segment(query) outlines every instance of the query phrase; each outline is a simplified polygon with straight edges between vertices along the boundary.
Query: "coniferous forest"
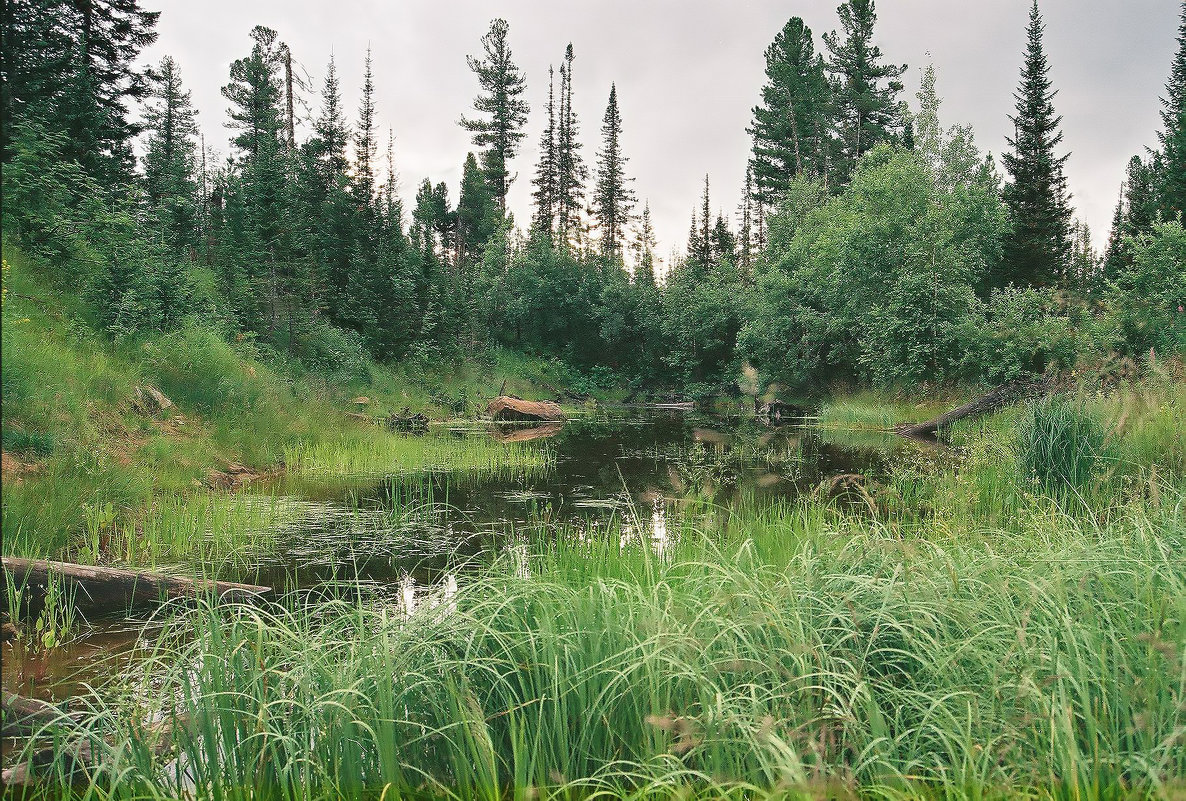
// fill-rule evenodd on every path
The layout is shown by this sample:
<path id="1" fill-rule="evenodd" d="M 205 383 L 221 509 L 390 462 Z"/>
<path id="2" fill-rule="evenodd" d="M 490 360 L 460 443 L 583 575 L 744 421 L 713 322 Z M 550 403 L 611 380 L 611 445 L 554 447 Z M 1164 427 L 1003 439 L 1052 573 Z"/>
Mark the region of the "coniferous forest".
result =
<path id="1" fill-rule="evenodd" d="M 1161 126 L 1126 165 L 1108 237 L 1096 240 L 1074 208 L 1059 91 L 1039 0 L 1015 21 L 1025 32 L 1004 151 L 987 153 L 970 125 L 945 117 L 940 69 L 883 53 L 875 0 L 844 0 L 828 32 L 792 15 L 770 41 L 746 132 L 752 143 L 743 175 L 704 176 L 683 241 L 661 243 L 626 140 L 629 68 L 610 84 L 601 119 L 578 119 L 574 97 L 594 91 L 563 31 L 547 74 L 528 74 L 517 61 L 512 25 L 497 17 L 457 69 L 473 82 L 471 106 L 431 112 L 470 137 L 457 185 L 396 170 L 399 131 L 382 128 L 373 55 L 330 59 L 312 79 L 278 27 L 252 27 L 222 82 L 225 141 L 208 142 L 186 80 L 211 65 L 147 59 L 161 16 L 140 0 L 6 0 L 2 25 L 4 730 L 4 797 L 155 798 L 1176 798 L 1186 783 L 1186 2 L 1159 97 Z M 515 183 L 530 185 L 531 213 L 517 217 L 508 198 Z M 74 568 L 125 571 L 125 578 L 77 578 Z M 528 103 L 527 87 L 547 86 L 544 106 Z"/>

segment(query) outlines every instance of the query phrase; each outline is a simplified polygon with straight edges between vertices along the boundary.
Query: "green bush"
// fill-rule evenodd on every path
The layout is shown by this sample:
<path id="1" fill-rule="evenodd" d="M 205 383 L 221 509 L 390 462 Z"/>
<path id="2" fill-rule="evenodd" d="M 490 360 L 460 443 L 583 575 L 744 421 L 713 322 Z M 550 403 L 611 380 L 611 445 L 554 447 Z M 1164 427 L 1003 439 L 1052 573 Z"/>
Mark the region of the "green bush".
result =
<path id="1" fill-rule="evenodd" d="M 371 379 L 367 356 L 360 336 L 354 332 L 341 329 L 323 322 L 317 322 L 300 338 L 297 349 L 302 362 L 308 369 L 333 381 L 345 383 L 356 380 L 366 383 Z"/>

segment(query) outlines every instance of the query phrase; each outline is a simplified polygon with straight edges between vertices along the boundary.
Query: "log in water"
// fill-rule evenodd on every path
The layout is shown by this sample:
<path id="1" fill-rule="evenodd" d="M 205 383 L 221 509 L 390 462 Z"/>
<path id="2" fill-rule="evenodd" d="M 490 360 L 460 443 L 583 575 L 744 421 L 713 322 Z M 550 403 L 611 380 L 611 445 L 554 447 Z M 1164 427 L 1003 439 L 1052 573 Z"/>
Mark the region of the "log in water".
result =
<path id="1" fill-rule="evenodd" d="M 34 592 L 44 589 L 52 579 L 63 583 L 72 594 L 75 608 L 84 614 L 99 614 L 157 605 L 169 600 L 212 596 L 220 600 L 237 601 L 253 600 L 271 592 L 271 588 L 263 586 L 171 576 L 160 573 L 11 557 L 2 557 L 4 582 L 13 581 L 16 587 L 27 587 Z"/>

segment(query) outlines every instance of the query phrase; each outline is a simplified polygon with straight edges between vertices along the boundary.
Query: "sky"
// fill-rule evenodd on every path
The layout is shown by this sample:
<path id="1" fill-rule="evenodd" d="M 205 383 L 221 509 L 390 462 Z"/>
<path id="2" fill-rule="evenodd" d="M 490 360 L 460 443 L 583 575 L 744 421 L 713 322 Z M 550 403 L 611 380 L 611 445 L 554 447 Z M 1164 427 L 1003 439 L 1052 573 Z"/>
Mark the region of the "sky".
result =
<path id="1" fill-rule="evenodd" d="M 475 148 L 457 120 L 471 114 L 478 81 L 466 65 L 466 56 L 481 54 L 480 39 L 495 16 L 508 20 L 513 58 L 526 75 L 530 115 L 522 148 L 510 167 L 516 175 L 508 205 L 524 228 L 531 217 L 530 184 L 544 122 L 549 64 L 560 66 L 566 43 L 574 46 L 574 100 L 586 162 L 593 166 L 611 82 L 616 83 L 623 124 L 622 148 L 639 202 L 649 201 L 662 257 L 684 246 L 691 216 L 709 174 L 713 208 L 735 217 L 751 143 L 747 130 L 764 81 L 764 51 L 790 16 L 802 16 L 822 49 L 821 34 L 839 28 L 835 0 L 389 0 L 203 0 L 199 2 L 145 1 L 144 8 L 161 11 L 158 41 L 142 55 L 147 62 L 172 54 L 191 93 L 208 147 L 225 158 L 228 154 L 227 101 L 220 95 L 232 61 L 250 53 L 249 30 L 258 24 L 274 28 L 291 48 L 297 70 L 311 81 L 304 114 L 315 115 L 326 64 L 335 57 L 346 107 L 354 117 L 359 101 L 365 50 L 372 49 L 380 131 L 394 133 L 394 162 L 407 209 L 421 180 L 446 181 L 455 203 L 465 154 Z M 1176 46 L 1179 0 L 1041 0 L 1057 113 L 1062 114 L 1068 181 L 1077 215 L 1091 226 L 1097 247 L 1104 245 L 1127 160 L 1157 143 L 1160 103 Z M 1024 49 L 1029 0 L 881 0 L 875 38 L 888 62 L 908 65 L 903 96 L 914 109 L 922 68 L 932 62 L 938 71 L 941 124 L 972 124 L 980 149 L 999 155 L 1005 148 Z"/>

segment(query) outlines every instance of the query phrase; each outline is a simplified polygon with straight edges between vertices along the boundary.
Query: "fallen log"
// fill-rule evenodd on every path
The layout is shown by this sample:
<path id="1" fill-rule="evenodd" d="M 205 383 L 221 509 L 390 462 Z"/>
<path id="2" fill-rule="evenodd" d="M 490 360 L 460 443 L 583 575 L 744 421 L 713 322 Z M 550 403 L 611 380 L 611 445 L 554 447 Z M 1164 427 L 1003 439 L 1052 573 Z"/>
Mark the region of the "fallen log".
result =
<path id="1" fill-rule="evenodd" d="M 1052 385 L 1050 379 L 1041 378 L 1037 379 L 1021 379 L 1001 385 L 977 399 L 949 411 L 934 419 L 919 423 L 898 425 L 895 430 L 898 434 L 911 438 L 927 440 L 934 439 L 938 433 L 958 421 L 983 416 L 1012 403 L 1047 392 Z"/>
<path id="2" fill-rule="evenodd" d="M 69 714 L 56 705 L 45 701 L 25 697 L 5 691 L 0 699 L 0 714 L 2 718 L 0 725 L 0 736 L 8 738 L 27 737 L 47 727 L 63 725 L 68 726 L 77 725 L 78 716 Z"/>
<path id="3" fill-rule="evenodd" d="M 511 396 L 500 396 L 490 401 L 486 412 L 496 421 L 526 421 L 559 422 L 565 419 L 563 412 L 558 404 L 547 401 L 527 401 Z"/>
<path id="4" fill-rule="evenodd" d="M 34 751 L 27 760 L 4 769 L 0 776 L 3 785 L 10 787 L 28 787 L 57 778 L 64 779 L 69 786 L 91 781 L 96 773 L 103 768 L 102 757 L 107 749 L 114 745 L 110 735 L 101 739 L 85 728 L 82 715 L 68 715 L 59 711 L 54 719 L 44 722 L 62 724 L 58 736 L 64 736 L 60 743 Z M 190 729 L 188 715 L 183 714 L 151 723 L 133 725 L 132 739 L 158 757 L 168 754 L 176 747 L 176 738 L 179 732 Z M 13 696 L 22 703 L 41 704 L 55 710 L 53 705 Z M 120 745 L 128 745 L 125 739 Z"/>
<path id="5" fill-rule="evenodd" d="M 64 583 L 68 591 L 73 592 L 75 608 L 83 614 L 100 614 L 158 605 L 169 600 L 214 596 L 220 600 L 235 601 L 254 600 L 271 592 L 271 588 L 263 586 L 169 576 L 161 573 L 82 565 L 70 563 L 9 557 L 2 557 L 3 580 L 15 582 L 15 586 L 44 589 L 51 579 Z"/>

